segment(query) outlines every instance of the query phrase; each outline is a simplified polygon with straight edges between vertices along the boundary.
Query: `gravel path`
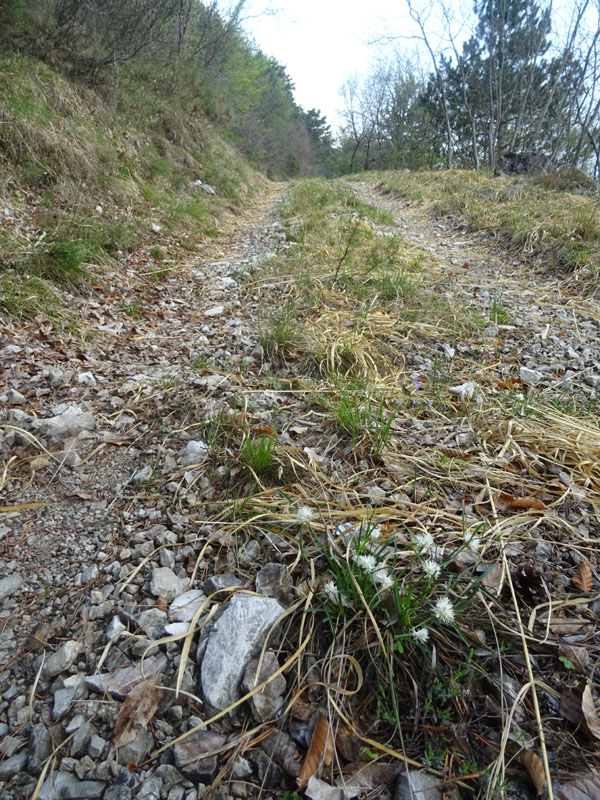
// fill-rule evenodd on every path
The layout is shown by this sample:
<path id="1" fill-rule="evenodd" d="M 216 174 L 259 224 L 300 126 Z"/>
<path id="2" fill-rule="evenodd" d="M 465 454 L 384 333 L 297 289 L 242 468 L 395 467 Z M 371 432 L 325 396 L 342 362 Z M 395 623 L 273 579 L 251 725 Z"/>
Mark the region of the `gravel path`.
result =
<path id="1" fill-rule="evenodd" d="M 142 596 L 142 581 L 132 581 L 121 595 L 122 583 L 141 562 L 160 547 L 148 568 L 166 568 L 172 580 L 187 576 L 210 532 L 201 528 L 213 487 L 207 482 L 195 487 L 185 467 L 206 455 L 185 446 L 196 440 L 193 429 L 230 404 L 237 390 L 224 375 L 252 366 L 257 356 L 257 321 L 252 301 L 242 308 L 240 282 L 266 254 L 287 245 L 274 211 L 282 188 L 275 185 L 271 193 L 240 217 L 229 220 L 229 231 L 201 245 L 201 252 L 182 267 L 165 262 L 158 281 L 152 261 L 139 254 L 122 271 L 102 273 L 91 297 L 72 296 L 80 327 L 75 335 L 59 334 L 45 323 L 5 324 L 0 330 L 0 447 L 6 472 L 0 476 L 0 791 L 2 798 L 30 798 L 43 766 L 56 744 L 75 731 L 81 740 L 52 768 L 69 781 L 54 794 L 47 779 L 40 797 L 96 797 L 125 775 L 118 791 L 103 797 L 124 798 L 147 777 L 147 771 L 131 779 L 122 764 L 143 761 L 154 742 L 141 742 L 141 748 L 114 761 L 114 752 L 97 731 L 109 736 L 117 708 L 83 685 L 83 677 L 94 673 L 107 640 L 106 627 L 124 628 L 115 615 L 117 609 L 139 628 L 139 615 L 153 607 L 157 596 Z M 126 647 L 113 648 L 102 669 L 115 669 L 138 659 L 144 650 L 143 637 L 133 653 Z M 203 795 L 191 785 L 168 797 L 196 798 Z M 157 745 L 176 730 L 167 723 L 155 734 Z M 165 776 L 166 797 L 174 782 Z"/>
<path id="2" fill-rule="evenodd" d="M 232 741 L 231 725 L 223 721 L 186 739 L 186 745 L 146 761 L 161 745 L 199 726 L 197 677 L 186 669 L 182 688 L 188 693 L 183 701 L 168 690 L 156 702 L 154 723 L 147 718 L 115 753 L 114 723 L 133 685 L 141 682 L 140 662 L 152 641 L 191 619 L 179 610 L 188 602 L 195 611 L 210 594 L 241 582 L 221 551 L 210 516 L 218 482 L 229 479 L 226 465 L 215 465 L 214 480 L 193 473 L 208 448 L 198 431 L 207 420 L 244 402 L 243 373 L 258 368 L 262 353 L 257 341 L 262 311 L 240 283 L 268 253 L 289 248 L 275 212 L 281 186 L 275 189 L 183 267 L 157 266 L 139 254 L 118 273 L 103 272 L 90 298 L 72 297 L 80 328 L 71 337 L 40 321 L 0 327 L 0 448 L 5 466 L 0 482 L 0 794 L 8 800 L 32 797 L 37 782 L 41 798 L 73 798 L 199 800 L 218 774 L 220 762 L 214 752 Z M 362 198 L 392 211 L 398 228 L 446 297 L 484 318 L 481 349 L 463 353 L 473 366 L 473 379 L 492 373 L 497 380 L 590 404 L 600 389 L 600 305 L 598 300 L 564 292 L 559 279 L 544 274 L 542 263 L 533 267 L 512 261 L 486 237 L 431 219 L 413 205 L 376 195 L 368 185 L 352 183 Z M 279 797 L 284 774 L 273 762 L 278 744 L 242 755 L 239 746 L 230 753 L 232 782 L 211 791 L 211 798 Z M 268 613 L 276 615 L 287 603 L 278 564 L 263 564 L 251 541 L 238 556 Z M 160 673 L 163 687 L 176 685 L 181 644 L 169 643 L 145 656 L 144 676 Z M 215 628 L 219 637 L 238 638 L 235 618 L 225 630 L 225 613 Z M 274 398 L 253 394 L 258 412 Z M 507 320 L 489 320 L 494 304 Z M 246 623 L 256 610 L 244 607 L 239 611 Z M 195 596 L 174 605 L 190 587 Z M 200 645 L 210 649 L 210 634 Z"/>
<path id="3" fill-rule="evenodd" d="M 600 299 L 564 288 L 562 278 L 546 270 L 542 260 L 525 263 L 511 257 L 485 233 L 473 233 L 447 219 L 435 220 L 416 205 L 377 194 L 368 184 L 354 184 L 362 200 L 376 204 L 392 213 L 398 229 L 415 248 L 423 253 L 422 264 L 450 301 L 474 312 L 489 323 L 481 330 L 489 358 L 492 351 L 499 358 L 494 370 L 499 379 L 521 378 L 524 385 L 551 389 L 547 396 L 574 395 L 584 401 L 596 400 L 600 391 Z M 499 308 L 504 321 L 494 322 L 494 310 Z M 525 368 L 520 374 L 516 365 Z"/>

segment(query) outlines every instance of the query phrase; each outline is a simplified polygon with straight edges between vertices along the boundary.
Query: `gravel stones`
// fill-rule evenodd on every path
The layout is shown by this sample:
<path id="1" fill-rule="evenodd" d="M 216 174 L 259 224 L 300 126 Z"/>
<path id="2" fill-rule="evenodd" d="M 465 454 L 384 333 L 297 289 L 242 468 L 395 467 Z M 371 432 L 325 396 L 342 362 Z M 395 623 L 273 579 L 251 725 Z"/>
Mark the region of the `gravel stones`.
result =
<path id="1" fill-rule="evenodd" d="M 65 771 L 61 771 L 46 779 L 38 796 L 38 800 L 94 800 L 102 797 L 106 784 L 99 781 L 83 781 L 78 779 L 76 775 Z"/>
<path id="2" fill-rule="evenodd" d="M 175 597 L 183 592 L 188 588 L 189 582 L 188 578 L 179 578 L 169 567 L 161 567 L 153 569 L 150 582 L 150 591 L 154 596 L 162 598 L 165 602 L 169 603 L 173 601 Z"/>
<path id="3" fill-rule="evenodd" d="M 24 769 L 27 763 L 29 757 L 27 751 L 21 751 L 21 752 L 4 759 L 0 761 L 0 781 L 8 781 Z"/>
<path id="4" fill-rule="evenodd" d="M 286 688 L 286 679 L 280 674 L 272 680 L 259 692 L 250 699 L 250 703 L 254 716 L 261 722 L 274 718 L 283 702 L 283 694 Z M 272 651 L 267 651 L 264 655 L 252 659 L 245 670 L 242 682 L 242 687 L 245 693 L 249 693 L 258 685 L 264 682 L 279 669 L 279 665 L 276 654 Z"/>
<path id="5" fill-rule="evenodd" d="M 223 573 L 211 577 L 204 581 L 203 588 L 204 593 L 209 596 L 227 589 L 231 587 L 237 587 L 242 585 L 242 581 L 235 575 L 227 573 Z M 223 598 L 227 595 L 223 592 Z"/>
<path id="6" fill-rule="evenodd" d="M 71 640 L 63 643 L 57 651 L 51 655 L 44 661 L 41 672 L 41 679 L 48 680 L 58 675 L 69 668 L 78 656 L 81 649 L 81 643 Z"/>
<path id="7" fill-rule="evenodd" d="M 138 615 L 138 624 L 150 639 L 157 639 L 163 636 L 165 631 L 165 627 L 169 621 L 166 613 L 158 608 L 150 608 Z"/>
<path id="8" fill-rule="evenodd" d="M 217 711 L 222 711 L 238 699 L 241 680 L 249 661 L 262 647 L 269 632 L 278 618 L 285 610 L 282 605 L 273 598 L 259 597 L 252 595 L 236 594 L 231 599 L 209 635 L 201 665 L 201 687 L 205 700 L 209 706 Z"/>
<path id="9" fill-rule="evenodd" d="M 141 730 L 134 740 L 120 747 L 118 751 L 118 762 L 123 765 L 131 764 L 141 764 L 154 746 L 154 740 L 152 734 L 147 730 Z"/>
<path id="10" fill-rule="evenodd" d="M 28 767 L 29 771 L 35 775 L 39 774 L 45 762 L 50 756 L 52 752 L 52 743 L 50 733 L 44 724 L 40 723 L 32 727 L 29 745 L 29 750 Z"/>
<path id="11" fill-rule="evenodd" d="M 194 732 L 175 744 L 173 748 L 175 763 L 180 771 L 188 778 L 194 782 L 211 783 L 217 772 L 219 760 L 219 756 L 212 751 L 218 750 L 226 744 L 226 736 L 208 731 L 200 730 Z"/>
<path id="12" fill-rule="evenodd" d="M 0 579 L 0 601 L 18 591 L 23 585 L 24 581 L 21 575 L 15 573 L 4 578 Z"/>

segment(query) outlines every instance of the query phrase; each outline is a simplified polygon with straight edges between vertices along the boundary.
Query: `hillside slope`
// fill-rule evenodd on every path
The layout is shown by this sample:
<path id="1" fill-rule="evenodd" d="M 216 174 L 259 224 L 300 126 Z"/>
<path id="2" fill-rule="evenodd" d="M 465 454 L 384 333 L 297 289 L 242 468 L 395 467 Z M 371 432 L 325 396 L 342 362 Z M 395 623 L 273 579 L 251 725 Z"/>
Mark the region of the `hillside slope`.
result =
<path id="1" fill-rule="evenodd" d="M 252 196 L 265 188 L 266 182 L 200 113 L 190 113 L 175 101 L 165 101 L 139 84 L 102 91 L 69 81 L 39 62 L 14 56 L 0 64 L 0 257 L 3 267 L 0 277 L 2 304 L 10 314 L 29 316 L 41 310 L 52 317 L 65 313 L 57 285 L 83 288 L 102 281 L 105 269 L 122 268 L 133 253 L 139 268 L 159 279 L 163 272 L 194 251 L 203 237 L 215 235 L 226 216 L 239 213 Z"/>

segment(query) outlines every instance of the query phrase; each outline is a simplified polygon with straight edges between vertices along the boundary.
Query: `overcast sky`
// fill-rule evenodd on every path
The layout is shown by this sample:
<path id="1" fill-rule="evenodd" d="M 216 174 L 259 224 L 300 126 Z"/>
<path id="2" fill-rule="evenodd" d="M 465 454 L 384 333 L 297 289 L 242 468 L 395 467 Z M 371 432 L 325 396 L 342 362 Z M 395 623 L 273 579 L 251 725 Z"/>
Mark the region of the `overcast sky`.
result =
<path id="1" fill-rule="evenodd" d="M 275 8 L 275 15 L 263 15 L 246 20 L 245 29 L 267 55 L 273 56 L 284 66 L 296 87 L 296 100 L 304 109 L 317 108 L 327 116 L 333 129 L 336 125 L 336 113 L 343 105 L 338 91 L 350 74 L 366 72 L 370 63 L 376 59 L 378 48 L 367 43 L 380 34 L 407 33 L 407 21 L 402 0 L 270 0 L 247 0 L 244 16 L 253 15 Z M 412 50 L 412 44 L 406 43 L 407 49 Z"/>

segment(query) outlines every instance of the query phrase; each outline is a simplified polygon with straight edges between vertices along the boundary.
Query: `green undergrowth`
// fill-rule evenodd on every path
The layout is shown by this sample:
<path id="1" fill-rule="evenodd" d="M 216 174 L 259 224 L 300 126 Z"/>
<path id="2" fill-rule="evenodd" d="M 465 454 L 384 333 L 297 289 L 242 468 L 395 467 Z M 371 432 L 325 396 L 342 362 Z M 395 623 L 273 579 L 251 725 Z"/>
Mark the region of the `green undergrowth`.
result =
<path id="1" fill-rule="evenodd" d="M 47 294 L 56 294 L 53 285 L 84 286 L 108 264 L 114 265 L 145 246 L 175 258 L 195 249 L 199 238 L 217 234 L 223 213 L 238 210 L 246 199 L 265 185 L 263 180 L 199 112 L 192 114 L 175 100 L 153 94 L 150 84 L 144 85 L 124 74 L 118 86 L 92 88 L 70 81 L 39 62 L 15 56 L 0 59 L 0 225 L 0 295 L 5 313 L 22 315 L 36 311 Z M 217 194 L 208 194 L 200 184 L 210 184 Z M 43 290 L 32 279 L 49 284 Z"/>
<path id="2" fill-rule="evenodd" d="M 548 548 L 584 548 L 569 515 L 576 492 L 597 493 L 597 425 L 588 408 L 575 407 L 573 398 L 548 398 L 526 390 L 518 380 L 500 387 L 494 377 L 497 355 L 481 337 L 483 327 L 506 320 L 510 312 L 498 293 L 481 319 L 441 287 L 424 247 L 404 238 L 385 213 L 356 199 L 349 183 L 312 179 L 293 182 L 281 208 L 288 241 L 239 281 L 263 313 L 255 327 L 263 357 L 229 363 L 230 389 L 219 412 L 207 415 L 196 390 L 182 385 L 169 397 L 186 407 L 187 421 L 206 445 L 207 457 L 197 468 L 194 486 L 211 494 L 201 510 L 215 522 L 234 527 L 239 573 L 245 583 L 249 577 L 242 550 L 253 539 L 267 560 L 287 565 L 289 571 L 280 588 L 293 598 L 276 651 L 287 681 L 287 695 L 275 723 L 287 732 L 309 712 L 328 725 L 337 756 L 318 774 L 329 786 L 380 759 L 429 771 L 458 790 L 454 797 L 499 798 L 530 781 L 519 755 L 537 747 L 540 725 L 553 752 L 573 752 L 574 732 L 541 692 L 539 719 L 527 699 L 530 662 L 537 682 L 559 697 L 565 680 L 559 641 L 544 618 L 536 622 L 524 650 L 522 619 L 532 620 L 549 596 L 571 603 L 572 587 L 556 580 Z M 198 359 L 194 370 L 218 371 L 224 364 Z M 501 707 L 518 709 L 518 717 L 490 708 L 490 697 Z M 538 575 L 546 581 L 543 594 L 529 581 Z"/>
<path id="3" fill-rule="evenodd" d="M 520 707 L 514 693 L 510 701 L 497 675 L 508 675 L 525 697 L 531 679 L 524 666 L 518 609 L 526 604 L 518 575 L 543 573 L 536 546 L 553 547 L 556 514 L 564 521 L 564 486 L 555 484 L 556 468 L 577 486 L 585 482 L 586 448 L 596 451 L 597 423 L 575 397 L 529 393 L 518 380 L 500 387 L 493 374 L 498 357 L 481 334 L 484 327 L 506 324 L 511 314 L 500 293 L 492 298 L 484 319 L 441 286 L 425 247 L 402 235 L 389 214 L 356 199 L 350 182 L 312 179 L 294 182 L 281 209 L 288 242 L 250 278 L 247 290 L 265 311 L 256 328 L 264 353 L 257 381 L 269 404 L 253 424 L 250 399 L 242 430 L 220 432 L 221 449 L 240 450 L 244 469 L 237 473 L 226 516 L 250 537 L 258 527 L 283 549 L 290 548 L 302 616 L 284 647 L 300 653 L 302 637 L 310 638 L 310 655 L 296 668 L 298 697 L 314 693 L 332 729 L 350 735 L 357 747 L 347 760 L 394 759 L 453 779 L 457 797 L 503 798 L 504 790 L 530 781 L 518 758 L 523 750 L 534 750 L 541 726 L 557 751 L 572 733 L 543 700 L 539 718 L 530 712 L 523 724 L 486 710 L 485 699 L 494 692 L 502 702 Z M 472 174 L 429 175 L 399 176 L 396 191 L 426 203 L 458 203 L 514 184 Z M 563 679 L 532 638 L 536 656 L 536 680 L 549 682 L 558 697 Z M 557 202 L 567 195 L 534 183 L 526 192 Z M 475 207 L 468 201 L 454 213 L 464 214 Z M 556 598 L 571 592 L 551 584 Z M 542 516 L 548 533 L 532 526 Z M 457 730 L 483 733 L 467 740 Z M 286 722 L 296 714 L 293 704 L 286 711 Z M 594 199 L 575 197 L 575 203 L 594 203 Z M 486 199 L 492 209 L 506 201 Z"/>
<path id="4" fill-rule="evenodd" d="M 566 170 L 534 176 L 494 177 L 487 173 L 462 170 L 451 170 L 442 172 L 397 173 L 393 172 L 367 173 L 360 178 L 374 183 L 383 192 L 421 204 L 437 215 L 465 219 L 473 229 L 488 231 L 497 235 L 519 256 L 543 257 L 550 266 L 556 269 L 583 270 L 594 278 L 598 279 L 600 258 L 600 196 L 596 185 L 577 170 Z"/>

